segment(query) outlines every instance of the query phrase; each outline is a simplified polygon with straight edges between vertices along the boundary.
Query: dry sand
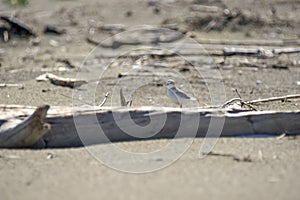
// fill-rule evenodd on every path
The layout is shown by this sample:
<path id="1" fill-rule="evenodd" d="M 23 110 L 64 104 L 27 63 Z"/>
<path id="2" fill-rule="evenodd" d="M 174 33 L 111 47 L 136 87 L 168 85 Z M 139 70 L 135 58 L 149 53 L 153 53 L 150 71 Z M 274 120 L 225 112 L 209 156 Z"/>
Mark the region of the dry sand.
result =
<path id="1" fill-rule="evenodd" d="M 0 150 L 1 199 L 87 199 L 152 199 L 156 198 L 165 199 L 284 199 L 299 199 L 299 178 L 300 174 L 299 167 L 299 138 L 268 139 L 224 138 L 219 140 L 213 152 L 220 154 L 231 154 L 241 159 L 245 157 L 250 158 L 250 162 L 244 161 L 237 161 L 230 157 L 222 156 L 208 156 L 203 159 L 199 159 L 198 155 L 203 139 L 196 139 L 190 149 L 178 160 L 168 167 L 155 172 L 143 174 L 128 174 L 114 170 L 98 162 L 85 148 L 69 149 L 23 150 Z M 158 140 L 156 141 L 149 141 L 122 143 L 118 144 L 129 151 L 134 151 L 138 150 L 147 151 L 154 146 L 167 144 L 168 140 Z M 125 165 L 129 164 L 128 160 L 116 160 L 112 157 L 112 162 L 121 162 Z M 159 160 L 144 160 L 145 163 L 160 162 Z M 55 158 L 47 159 L 48 154 L 53 154 Z"/>

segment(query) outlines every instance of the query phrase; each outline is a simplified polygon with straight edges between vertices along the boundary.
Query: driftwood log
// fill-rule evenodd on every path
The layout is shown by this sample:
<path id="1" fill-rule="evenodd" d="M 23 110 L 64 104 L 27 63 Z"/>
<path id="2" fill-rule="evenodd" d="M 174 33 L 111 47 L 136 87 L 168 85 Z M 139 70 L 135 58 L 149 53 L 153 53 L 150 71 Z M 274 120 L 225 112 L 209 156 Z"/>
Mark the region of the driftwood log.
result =
<path id="1" fill-rule="evenodd" d="M 89 145 L 103 143 L 107 142 L 107 138 L 112 142 L 137 140 L 146 139 L 175 138 L 181 119 L 182 121 L 181 127 L 184 133 L 179 137 L 192 137 L 193 130 L 192 125 L 198 122 L 198 126 L 196 137 L 203 137 L 206 135 L 211 119 L 222 121 L 226 120 L 222 129 L 221 136 L 234 136 L 264 134 L 278 135 L 285 134 L 300 134 L 300 111 L 231 111 L 223 109 L 177 108 L 162 107 L 118 108 L 105 107 L 89 108 L 54 107 L 49 110 L 45 122 L 51 125 L 51 130 L 44 135 L 44 130 L 42 121 L 40 117 L 36 117 L 37 113 L 43 113 L 37 116 L 44 116 L 48 107 L 40 107 L 34 112 L 35 108 L 26 106 L 9 106 L 0 106 L 0 147 L 25 147 L 32 146 L 34 141 L 39 141 L 40 147 L 56 147 L 71 147 L 82 146 L 82 136 L 85 140 L 84 145 Z M 140 137 L 134 137 L 122 131 L 118 125 L 115 119 L 124 125 L 130 125 L 130 120 L 141 126 L 149 127 L 143 131 L 138 133 Z M 33 137 L 29 134 L 27 139 L 20 139 L 20 142 L 16 141 L 7 143 L 7 138 L 15 138 L 18 140 L 17 131 L 21 136 L 24 130 L 30 130 L 30 128 L 40 131 L 41 141 L 33 131 Z M 26 116 L 31 116 L 19 125 L 12 129 L 13 131 L 3 131 L 3 127 L 12 119 L 22 119 Z M 155 129 L 163 114 L 167 116 L 165 124 L 157 134 L 153 135 L 153 129 Z M 29 119 L 36 119 L 39 123 L 37 125 L 33 123 L 29 123 L 28 127 L 25 126 Z M 105 134 L 105 138 L 99 131 L 99 125 Z M 83 123 L 77 123 L 76 127 L 74 121 L 79 121 Z M 25 143 L 22 141 L 31 141 Z M 209 136 L 217 136 L 213 134 Z M 80 129 L 80 134 L 77 133 Z M 146 138 L 147 135 L 152 135 Z"/>

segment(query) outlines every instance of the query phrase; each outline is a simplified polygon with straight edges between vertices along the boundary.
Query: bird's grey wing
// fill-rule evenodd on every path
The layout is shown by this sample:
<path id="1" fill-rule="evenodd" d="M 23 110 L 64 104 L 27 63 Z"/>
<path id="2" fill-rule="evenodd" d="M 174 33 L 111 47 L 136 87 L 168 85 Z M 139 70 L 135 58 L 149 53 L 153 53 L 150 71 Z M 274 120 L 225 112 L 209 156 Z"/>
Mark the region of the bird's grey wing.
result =
<path id="1" fill-rule="evenodd" d="M 177 96 L 183 98 L 189 99 L 191 98 L 182 91 L 176 88 L 176 91 L 175 92 Z"/>

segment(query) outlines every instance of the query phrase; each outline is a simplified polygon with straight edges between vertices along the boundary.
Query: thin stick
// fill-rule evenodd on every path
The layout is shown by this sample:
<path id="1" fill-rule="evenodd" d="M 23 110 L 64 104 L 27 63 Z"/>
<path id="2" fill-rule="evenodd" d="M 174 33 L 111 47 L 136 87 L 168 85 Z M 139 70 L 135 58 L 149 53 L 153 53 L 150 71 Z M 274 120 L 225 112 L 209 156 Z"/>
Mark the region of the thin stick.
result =
<path id="1" fill-rule="evenodd" d="M 262 103 L 276 101 L 280 101 L 289 99 L 293 99 L 300 98 L 300 94 L 295 94 L 293 95 L 289 95 L 277 97 L 266 98 L 264 99 L 259 99 L 250 101 L 246 101 L 245 103 L 250 104 Z"/>
<path id="2" fill-rule="evenodd" d="M 236 88 L 235 87 L 235 92 L 236 92 L 240 99 L 242 99 L 241 95 L 240 94 Z"/>
<path id="3" fill-rule="evenodd" d="M 105 97 L 102 102 L 99 106 L 100 107 L 102 107 L 104 105 L 107 100 L 109 93 L 108 91 L 105 95 Z"/>

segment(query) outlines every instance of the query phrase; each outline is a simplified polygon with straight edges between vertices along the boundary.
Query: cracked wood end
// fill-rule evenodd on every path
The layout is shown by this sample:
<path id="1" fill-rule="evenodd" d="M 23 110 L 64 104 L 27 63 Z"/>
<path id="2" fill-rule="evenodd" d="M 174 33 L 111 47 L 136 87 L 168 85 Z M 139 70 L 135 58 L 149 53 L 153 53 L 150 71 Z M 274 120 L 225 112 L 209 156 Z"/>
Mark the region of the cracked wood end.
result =
<path id="1" fill-rule="evenodd" d="M 48 104 L 37 108 L 31 116 L 22 121 L 16 118 L 10 119 L 0 126 L 0 147 L 5 148 L 16 148 L 31 147 L 41 139 L 43 135 L 45 135 L 50 129 L 50 125 L 45 123 L 44 122 L 49 108 Z"/>

